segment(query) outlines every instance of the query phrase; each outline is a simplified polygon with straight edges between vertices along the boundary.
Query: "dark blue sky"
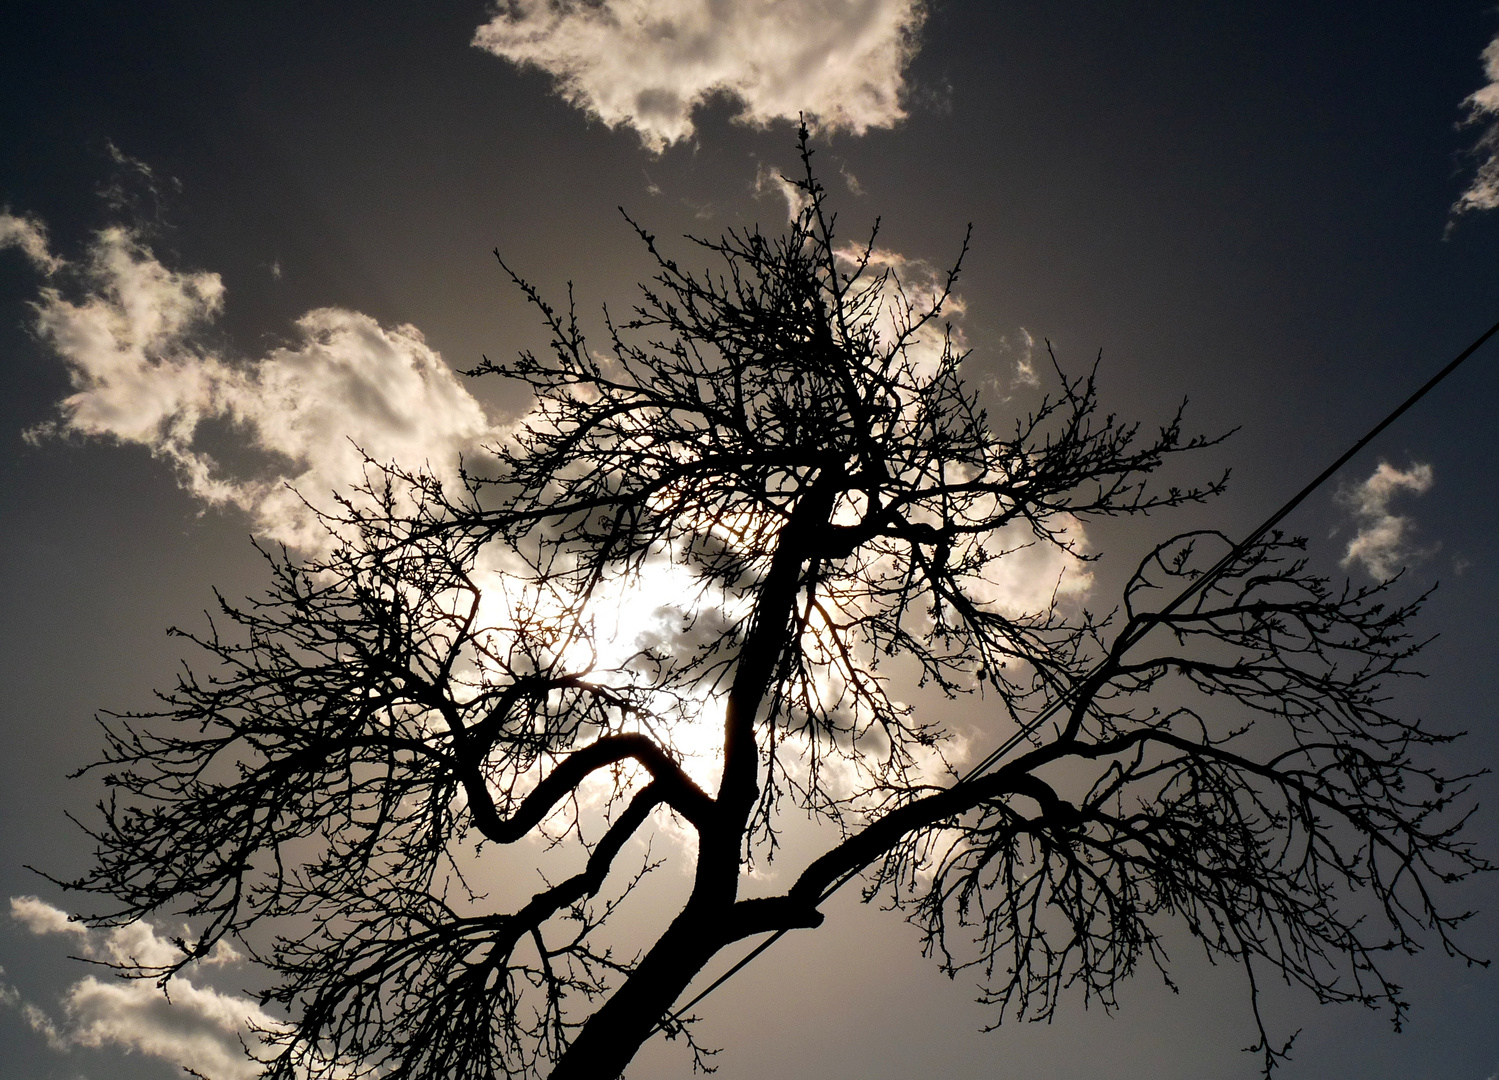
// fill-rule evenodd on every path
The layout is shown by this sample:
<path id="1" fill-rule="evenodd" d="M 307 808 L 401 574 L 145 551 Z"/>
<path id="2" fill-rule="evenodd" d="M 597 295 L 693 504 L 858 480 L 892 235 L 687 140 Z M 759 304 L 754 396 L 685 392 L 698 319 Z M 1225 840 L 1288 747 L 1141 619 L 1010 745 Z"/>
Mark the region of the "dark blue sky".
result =
<path id="1" fill-rule="evenodd" d="M 881 243 L 909 257 L 946 262 L 972 221 L 975 241 L 961 283 L 975 378 L 1009 379 L 1025 332 L 1052 341 L 1073 371 L 1101 355 L 1105 403 L 1119 414 L 1157 421 L 1186 395 L 1199 430 L 1240 429 L 1201 469 L 1234 468 L 1229 494 L 1191 521 L 1240 530 L 1275 506 L 1499 315 L 1499 215 L 1449 216 L 1474 169 L 1459 104 L 1486 81 L 1479 56 L 1499 27 L 1488 4 L 984 4 L 933 2 L 907 75 L 909 117 L 894 128 L 821 138 L 817 154 L 851 236 L 882 214 Z M 14 3 L 0 17 L 0 206 L 47 224 L 55 252 L 76 261 L 104 225 L 134 224 L 167 268 L 220 273 L 227 301 L 208 342 L 226 357 L 250 359 L 294 338 L 293 321 L 312 308 L 335 307 L 414 327 L 456 369 L 543 341 L 490 250 L 555 294 L 571 279 L 585 309 L 626 304 L 645 263 L 618 206 L 662 236 L 785 220 L 778 196 L 754 191 L 757 172 L 794 164 L 794 125 L 742 126 L 724 99 L 698 110 L 696 139 L 653 155 L 630 128 L 609 129 L 557 97 L 546 74 L 518 69 L 468 43 L 487 15 L 482 4 Z M 63 776 L 93 756 L 95 709 L 141 707 L 170 677 L 181 649 L 161 631 L 197 619 L 216 585 L 233 595 L 259 587 L 246 512 L 203 508 L 145 448 L 74 436 L 23 441 L 70 390 L 65 366 L 31 326 L 42 277 L 14 250 L 0 251 L 0 537 L 6 616 L 0 623 L 0 715 L 10 751 L 0 757 L 0 894 L 68 902 L 22 865 L 76 871 L 91 845 L 63 815 L 84 812 L 98 792 Z M 1253 1076 L 1247 998 L 1237 972 L 1207 970 L 1183 942 L 1180 997 L 1147 974 L 1113 1018 L 1072 1005 L 1050 1026 L 983 1033 L 971 986 L 939 978 L 897 916 L 840 904 L 824 929 L 767 957 L 703 1008 L 724 1076 L 1211 1077 Z M 1488 689 L 1499 664 L 1498 354 L 1480 356 L 1346 470 L 1346 489 L 1378 464 L 1431 466 L 1431 490 L 1396 504 L 1415 524 L 1410 586 L 1442 582 L 1421 626 L 1438 637 L 1404 702 L 1444 727 L 1471 731 L 1453 759 L 1477 767 L 1499 766 L 1499 725 Z M 1285 1077 L 1483 1080 L 1499 1072 L 1499 978 L 1429 953 L 1396 962 L 1414 1007 L 1406 1033 L 1392 1036 L 1384 1019 L 1275 993 L 1270 1022 L 1306 1029 Z M 7 1078 L 171 1077 L 166 1061 L 83 1047 L 54 1051 L 16 1007 L 0 1007 L 0 1056 Z M 83 975 L 63 937 L 38 937 L 0 922 L 2 981 L 61 1018 L 60 996 Z M 1332 571 L 1356 525 L 1331 485 L 1291 521 Z M 1499 880 L 1464 886 L 1475 952 L 1499 954 Z M 1102 590 L 1160 524 L 1103 535 Z M 1474 838 L 1499 855 L 1499 786 L 1483 779 Z M 652 1048 L 631 1077 L 678 1075 L 687 1059 L 669 1045 Z M 482 382 L 471 389 L 498 417 L 524 403 Z M 232 431 L 204 431 L 233 461 Z"/>

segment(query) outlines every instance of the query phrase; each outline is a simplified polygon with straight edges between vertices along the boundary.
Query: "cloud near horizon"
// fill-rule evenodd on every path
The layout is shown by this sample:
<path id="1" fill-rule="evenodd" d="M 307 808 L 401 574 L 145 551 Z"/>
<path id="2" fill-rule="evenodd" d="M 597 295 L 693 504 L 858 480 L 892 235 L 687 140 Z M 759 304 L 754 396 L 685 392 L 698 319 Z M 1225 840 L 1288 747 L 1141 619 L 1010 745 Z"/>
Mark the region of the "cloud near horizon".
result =
<path id="1" fill-rule="evenodd" d="M 1390 503 L 1399 492 L 1407 490 L 1419 496 L 1430 489 L 1435 479 L 1430 464 L 1413 464 L 1407 471 L 1399 471 L 1382 460 L 1366 480 L 1350 489 L 1346 488 L 1338 491 L 1337 500 L 1353 510 L 1358 523 L 1358 532 L 1348 545 L 1341 563 L 1345 568 L 1357 562 L 1374 578 L 1385 579 L 1398 572 L 1405 560 L 1428 553 L 1414 549 L 1410 542 L 1415 520 L 1391 512 Z"/>
<path id="2" fill-rule="evenodd" d="M 208 504 L 237 506 L 250 513 L 260 534 L 308 550 L 327 537 L 307 503 L 329 509 L 331 493 L 349 494 L 364 478 L 368 459 L 454 478 L 461 455 L 473 455 L 497 430 L 456 375 L 413 326 L 384 327 L 365 314 L 338 308 L 317 308 L 299 318 L 292 341 L 250 361 L 232 361 L 199 344 L 224 308 L 226 290 L 218 273 L 179 273 L 164 266 L 133 230 L 116 226 L 97 232 L 82 262 L 72 264 L 51 253 L 40 223 L 0 213 L 0 246 L 18 247 L 49 279 L 32 304 L 32 329 L 62 360 L 76 391 L 59 403 L 59 417 L 26 433 L 32 441 L 68 435 L 142 446 L 175 467 L 183 487 Z M 213 424 L 228 428 L 242 449 L 268 460 L 257 469 L 232 469 L 205 447 Z M 79 286 L 71 297 L 52 282 L 63 276 Z"/>
<path id="3" fill-rule="evenodd" d="M 520 67 L 535 67 L 551 75 L 562 98 L 611 127 L 633 127 L 647 148 L 657 153 L 694 135 L 694 110 L 720 94 L 736 102 L 735 121 L 756 127 L 806 114 L 815 128 L 862 134 L 871 128 L 890 127 L 904 118 L 905 69 L 917 50 L 916 40 L 926 15 L 924 0 L 745 0 L 735 3 L 687 0 L 507 0 L 475 34 L 472 44 Z"/>
<path id="4" fill-rule="evenodd" d="M 91 975 L 76 981 L 62 997 L 60 1018 L 24 999 L 16 988 L 0 984 L 0 1004 L 18 1008 L 27 1024 L 56 1050 L 113 1047 L 154 1057 L 218 1080 L 254 1080 L 264 1069 L 245 1052 L 263 1045 L 260 1033 L 282 1026 L 248 998 L 222 992 L 184 975 L 173 979 L 169 997 L 150 979 L 100 979 Z M 148 967 L 173 962 L 181 953 L 149 923 L 137 922 L 105 931 L 92 931 L 60 910 L 32 895 L 10 898 L 11 917 L 34 935 L 62 934 L 74 937 L 86 957 L 108 964 L 138 964 Z M 234 963 L 242 957 L 225 946 L 193 969 Z"/>

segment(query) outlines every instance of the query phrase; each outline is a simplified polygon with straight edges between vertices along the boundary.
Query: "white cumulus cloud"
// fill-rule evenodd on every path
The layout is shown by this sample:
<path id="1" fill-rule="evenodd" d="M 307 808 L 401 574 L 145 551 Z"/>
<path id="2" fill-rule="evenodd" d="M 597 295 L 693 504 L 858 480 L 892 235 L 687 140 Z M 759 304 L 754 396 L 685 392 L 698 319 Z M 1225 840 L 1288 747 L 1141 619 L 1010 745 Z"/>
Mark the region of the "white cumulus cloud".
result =
<path id="1" fill-rule="evenodd" d="M 653 152 L 693 135 L 693 110 L 716 95 L 728 95 L 738 104 L 738 121 L 759 126 L 805 113 L 819 127 L 861 134 L 873 127 L 888 127 L 903 118 L 904 69 L 916 51 L 916 39 L 926 13 L 920 0 L 504 0 L 491 20 L 476 31 L 473 44 L 517 65 L 536 67 L 552 75 L 563 98 L 612 127 L 630 125 Z"/>
<path id="2" fill-rule="evenodd" d="M 1381 461 L 1374 472 L 1364 481 L 1350 489 L 1346 488 L 1339 492 L 1337 499 L 1352 510 L 1358 522 L 1358 531 L 1347 547 L 1342 565 L 1360 564 L 1374 577 L 1384 579 L 1394 574 L 1405 560 L 1421 553 L 1412 548 L 1410 540 L 1415 525 L 1411 518 L 1393 513 L 1389 506 L 1397 494 L 1405 490 L 1420 495 L 1429 490 L 1434 480 L 1433 468 L 1425 464 L 1415 464 L 1404 472 Z"/>
<path id="3" fill-rule="evenodd" d="M 384 327 L 368 316 L 336 307 L 313 310 L 297 320 L 293 341 L 249 362 L 228 359 L 199 344 L 224 307 L 225 286 L 217 273 L 181 273 L 165 267 L 133 231 L 116 226 L 97 233 L 83 261 L 70 265 L 49 252 L 40 225 L 13 217 L 31 229 L 9 228 L 39 267 L 52 266 L 78 285 L 71 295 L 52 283 L 42 288 L 32 305 L 34 331 L 64 362 L 76 391 L 61 402 L 59 419 L 31 430 L 30 438 L 69 434 L 143 446 L 175 466 L 185 488 L 211 504 L 234 504 L 250 512 L 260 534 L 304 548 L 315 546 L 323 535 L 306 503 L 327 507 L 330 492 L 348 492 L 364 478 L 365 458 L 455 476 L 459 458 L 495 433 L 481 406 L 413 326 Z M 205 447 L 208 421 L 228 427 L 244 447 L 269 458 L 272 464 L 246 476 L 219 462 Z M 25 245 L 40 236 L 35 253 Z"/>
<path id="4" fill-rule="evenodd" d="M 246 1054 L 245 1045 L 256 1046 L 260 1040 L 256 1032 L 275 1023 L 250 1000 L 198 985 L 184 977 L 173 980 L 170 999 L 152 981 L 101 980 L 90 975 L 73 985 L 64 1000 L 65 1022 L 55 1027 L 56 1037 L 69 1045 L 97 1048 L 112 1046 L 155 1057 L 217 1080 L 253 1080 L 263 1072 L 263 1065 Z"/>
<path id="5" fill-rule="evenodd" d="M 168 995 L 151 979 L 102 979 L 89 975 L 74 983 L 61 998 L 59 1017 L 23 999 L 14 988 L 0 983 L 0 1004 L 19 1008 L 26 1023 L 56 1049 L 113 1047 L 150 1056 L 219 1080 L 253 1080 L 262 1073 L 262 1065 L 245 1052 L 264 1046 L 260 1032 L 276 1030 L 281 1025 L 249 999 L 217 990 L 185 974 L 172 979 Z M 10 898 L 11 916 L 36 935 L 64 933 L 78 937 L 84 954 L 102 962 L 151 968 L 176 961 L 182 953 L 147 922 L 136 922 L 107 931 L 91 931 L 61 910 L 33 896 Z M 239 956 L 227 947 L 203 964 L 231 962 Z"/>
<path id="6" fill-rule="evenodd" d="M 1487 83 L 1464 100 L 1462 107 L 1464 111 L 1463 125 L 1483 128 L 1471 151 L 1479 164 L 1470 184 L 1453 205 L 1452 213 L 1456 215 L 1475 210 L 1492 210 L 1499 206 L 1499 37 L 1495 37 L 1484 50 L 1481 56 Z"/>
<path id="7" fill-rule="evenodd" d="M 68 919 L 67 913 L 34 896 L 10 897 L 11 917 L 34 935 L 67 934 L 87 938 L 89 931 L 82 923 Z"/>

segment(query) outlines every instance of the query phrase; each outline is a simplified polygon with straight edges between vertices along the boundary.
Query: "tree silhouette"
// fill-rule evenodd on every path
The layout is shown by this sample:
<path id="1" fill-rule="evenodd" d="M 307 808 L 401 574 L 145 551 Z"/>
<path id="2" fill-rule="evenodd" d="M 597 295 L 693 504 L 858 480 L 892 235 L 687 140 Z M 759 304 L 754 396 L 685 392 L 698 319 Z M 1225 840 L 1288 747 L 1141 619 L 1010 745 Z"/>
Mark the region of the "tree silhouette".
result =
<path id="1" fill-rule="evenodd" d="M 290 1026 L 268 1034 L 267 1076 L 615 1078 L 654 1031 L 685 1037 L 706 1063 L 677 1004 L 696 975 L 727 945 L 768 931 L 817 927 L 826 892 L 852 875 L 915 922 L 944 970 L 972 972 L 999 1015 L 1049 1017 L 1067 989 L 1104 1000 L 1144 962 L 1166 968 L 1159 936 L 1172 924 L 1258 979 L 1272 971 L 1329 1000 L 1404 1007 L 1378 964 L 1383 951 L 1433 939 L 1462 956 L 1435 893 L 1484 864 L 1461 840 L 1463 777 L 1443 779 L 1420 751 L 1447 738 L 1389 712 L 1381 683 L 1405 672 L 1418 646 L 1403 629 L 1420 603 L 1392 603 L 1387 587 L 1337 586 L 1310 571 L 1300 542 L 1273 535 L 1254 544 L 1182 606 L 1164 602 L 1233 544 L 1214 532 L 1174 536 L 1144 558 L 1113 615 L 1097 618 L 1057 593 L 1037 611 L 1017 611 L 998 583 L 1003 568 L 1040 551 L 1079 561 L 1078 523 L 1200 502 L 1223 484 L 1159 490 L 1146 477 L 1206 440 L 1184 437 L 1179 414 L 1153 435 L 1100 414 L 1093 377 L 1069 378 L 1003 435 L 983 412 L 943 321 L 957 269 L 921 296 L 873 246 L 841 247 L 803 135 L 802 210 L 783 238 L 736 230 L 696 248 L 712 268 L 689 272 L 639 229 L 657 270 L 629 321 L 609 323 L 603 352 L 513 273 L 551 331 L 550 351 L 478 369 L 528 386 L 534 407 L 459 486 L 371 462 L 368 484 L 326 520 L 341 542 L 315 560 L 267 550 L 273 585 L 260 601 L 220 605 L 219 625 L 190 637 L 217 661 L 207 674 L 184 674 L 158 712 L 111 719 L 96 869 L 71 885 L 113 898 L 108 925 L 171 909 L 197 921 L 176 967 L 129 970 L 163 980 L 228 937 L 244 942 L 280 977 L 263 999 L 286 1007 Z M 691 892 L 648 948 L 630 956 L 602 942 L 602 927 L 657 862 L 625 853 L 631 839 L 665 827 L 690 834 Z M 960 780 L 952 735 L 891 695 L 913 681 L 950 698 L 973 694 L 995 740 L 1031 725 L 994 767 Z M 576 848 L 574 871 L 513 905 L 489 902 L 479 882 L 491 859 L 527 839 Z M 772 857 L 787 812 L 818 818 L 831 841 L 777 896 L 740 897 L 747 867 Z M 674 625 L 629 623 L 621 598 L 665 587 Z M 1259 1027 L 1266 1070 L 1280 1055 Z"/>

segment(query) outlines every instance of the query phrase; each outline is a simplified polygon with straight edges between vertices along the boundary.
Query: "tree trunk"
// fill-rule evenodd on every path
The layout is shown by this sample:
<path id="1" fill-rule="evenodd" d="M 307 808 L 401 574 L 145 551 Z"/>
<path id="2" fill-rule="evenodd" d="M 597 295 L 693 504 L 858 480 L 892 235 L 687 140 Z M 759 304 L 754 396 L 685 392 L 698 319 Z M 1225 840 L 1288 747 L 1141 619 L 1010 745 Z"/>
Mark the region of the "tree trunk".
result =
<path id="1" fill-rule="evenodd" d="M 702 906 L 689 903 L 645 956 L 635 971 L 588 1021 L 550 1075 L 549 1080 L 616 1080 L 695 976 L 722 946 L 725 932 L 723 909 L 702 910 Z"/>
<path id="2" fill-rule="evenodd" d="M 755 721 L 782 653 L 791 645 L 792 623 L 810 533 L 828 522 L 837 488 L 825 477 L 812 484 L 807 497 L 798 503 L 761 587 L 753 629 L 741 649 L 726 709 L 725 760 L 713 824 L 700 827 L 698 868 L 692 898 L 631 975 L 584 1025 L 577 1039 L 558 1062 L 548 1080 L 616 1080 L 697 973 L 728 941 L 727 915 L 736 899 L 744 831 L 757 794 L 758 747 L 755 738 Z"/>

